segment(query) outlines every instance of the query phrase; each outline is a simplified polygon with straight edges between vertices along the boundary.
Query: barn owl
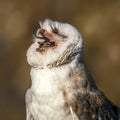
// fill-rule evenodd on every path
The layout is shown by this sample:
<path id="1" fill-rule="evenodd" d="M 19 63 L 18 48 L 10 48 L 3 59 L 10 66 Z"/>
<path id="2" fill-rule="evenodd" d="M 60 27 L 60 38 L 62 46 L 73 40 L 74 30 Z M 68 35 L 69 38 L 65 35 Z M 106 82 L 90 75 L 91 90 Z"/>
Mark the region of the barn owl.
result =
<path id="1" fill-rule="evenodd" d="M 120 112 L 119 108 L 114 105 L 97 87 L 92 77 L 89 73 L 85 65 L 84 60 L 83 48 L 84 46 L 82 37 L 80 33 L 76 28 L 69 24 L 52 21 L 47 19 L 46 21 L 40 22 L 38 27 L 36 31 L 34 31 L 33 38 L 34 36 L 34 41 L 27 51 L 27 58 L 28 64 L 32 67 L 30 72 L 32 84 L 30 88 L 26 91 L 26 120 L 120 120 Z"/>

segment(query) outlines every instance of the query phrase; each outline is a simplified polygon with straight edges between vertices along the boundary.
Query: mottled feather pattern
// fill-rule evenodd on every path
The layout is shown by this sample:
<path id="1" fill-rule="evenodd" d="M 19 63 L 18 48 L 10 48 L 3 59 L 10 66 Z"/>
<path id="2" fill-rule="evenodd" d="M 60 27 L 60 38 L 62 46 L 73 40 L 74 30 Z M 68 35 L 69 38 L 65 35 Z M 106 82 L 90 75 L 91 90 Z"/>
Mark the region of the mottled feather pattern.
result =
<path id="1" fill-rule="evenodd" d="M 32 83 L 31 88 L 27 91 L 26 96 L 26 114 L 27 112 L 26 120 L 120 120 L 120 109 L 116 106 L 98 89 L 94 80 L 90 73 L 87 69 L 84 62 L 84 53 L 83 49 L 84 47 L 82 37 L 78 30 L 69 24 L 65 23 L 61 23 L 49 20 L 45 20 L 44 22 L 40 22 L 39 25 L 40 26 L 34 36 L 34 42 L 30 47 L 27 52 L 27 58 L 28 62 L 31 67 L 31 72 L 30 72 Z"/>

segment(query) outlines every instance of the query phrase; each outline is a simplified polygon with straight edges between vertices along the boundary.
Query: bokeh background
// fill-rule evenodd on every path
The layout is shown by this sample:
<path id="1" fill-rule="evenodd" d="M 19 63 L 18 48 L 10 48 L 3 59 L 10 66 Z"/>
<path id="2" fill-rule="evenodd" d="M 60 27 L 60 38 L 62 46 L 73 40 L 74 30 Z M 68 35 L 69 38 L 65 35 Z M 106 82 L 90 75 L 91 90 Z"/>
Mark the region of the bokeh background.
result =
<path id="1" fill-rule="evenodd" d="M 25 106 L 24 97 L 26 89 L 30 86 L 30 81 L 29 72 L 30 68 L 27 63 L 26 58 L 26 51 L 32 42 L 32 31 L 35 26 L 39 20 L 44 20 L 45 18 L 49 18 L 53 20 L 57 20 L 63 22 L 67 22 L 75 26 L 79 30 L 80 30 L 82 34 L 84 39 L 85 49 L 85 61 L 89 70 L 93 76 L 98 86 L 106 95 L 109 98 L 117 105 L 120 106 L 120 0 L 25 0 L 0 0 L 0 119 L 7 120 L 25 120 Z"/>

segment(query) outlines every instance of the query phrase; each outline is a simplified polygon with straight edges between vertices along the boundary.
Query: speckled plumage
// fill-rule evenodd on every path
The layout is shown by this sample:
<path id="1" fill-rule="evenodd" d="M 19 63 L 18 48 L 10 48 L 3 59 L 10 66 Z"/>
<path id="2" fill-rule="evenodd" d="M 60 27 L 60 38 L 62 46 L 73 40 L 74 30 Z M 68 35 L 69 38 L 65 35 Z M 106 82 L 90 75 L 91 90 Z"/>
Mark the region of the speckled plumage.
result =
<path id="1" fill-rule="evenodd" d="M 83 46 L 83 41 L 81 35 L 77 30 L 77 29 L 70 25 L 66 23 L 61 23 L 48 20 L 43 21 L 45 22 L 39 23 L 39 27 L 37 31 L 34 35 L 34 43 L 30 47 L 27 52 L 27 60 L 31 67 L 31 72 L 30 72 L 32 83 L 31 87 L 26 93 L 26 111 L 27 115 L 26 120 L 120 120 L 120 112 L 119 108 L 114 105 L 97 87 L 93 79 L 89 73 L 84 63 Z"/>

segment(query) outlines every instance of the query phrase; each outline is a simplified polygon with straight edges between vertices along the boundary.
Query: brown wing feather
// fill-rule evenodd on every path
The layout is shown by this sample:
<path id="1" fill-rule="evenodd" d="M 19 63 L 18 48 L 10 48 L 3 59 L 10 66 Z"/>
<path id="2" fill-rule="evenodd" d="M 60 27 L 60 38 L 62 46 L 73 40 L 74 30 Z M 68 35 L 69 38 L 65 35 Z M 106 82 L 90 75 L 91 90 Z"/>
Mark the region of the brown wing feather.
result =
<path id="1" fill-rule="evenodd" d="M 72 104 L 72 108 L 76 115 L 78 116 L 79 120 L 120 120 L 120 112 L 119 108 L 116 107 L 111 101 L 106 98 L 102 92 L 98 90 L 93 79 L 90 75 L 86 68 L 84 66 L 83 68 L 75 72 L 75 74 L 73 76 L 74 84 L 75 82 L 78 90 L 78 94 L 76 96 L 76 101 Z"/>

